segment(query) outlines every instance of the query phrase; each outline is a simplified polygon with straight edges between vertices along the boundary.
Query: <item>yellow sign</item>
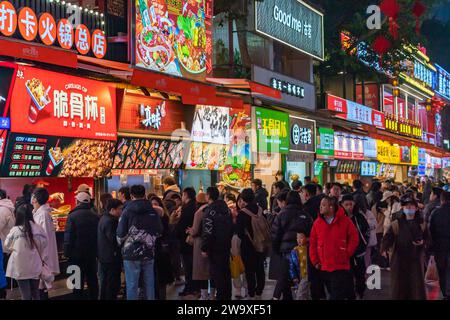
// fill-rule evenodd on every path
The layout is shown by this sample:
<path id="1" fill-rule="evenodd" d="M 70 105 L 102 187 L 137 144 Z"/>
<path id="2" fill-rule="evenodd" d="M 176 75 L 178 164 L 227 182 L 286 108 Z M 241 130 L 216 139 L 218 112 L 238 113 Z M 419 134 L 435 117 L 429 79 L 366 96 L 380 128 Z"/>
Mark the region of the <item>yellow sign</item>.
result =
<path id="1" fill-rule="evenodd" d="M 418 147 L 413 145 L 412 147 L 411 145 L 411 165 L 414 166 L 418 166 L 419 162 L 419 149 Z"/>
<path id="2" fill-rule="evenodd" d="M 391 144 L 388 142 L 386 142 L 381 140 L 377 140 L 377 160 L 382 163 L 390 163 L 390 150 Z"/>
<path id="3" fill-rule="evenodd" d="M 393 164 L 399 164 L 401 159 L 400 154 L 401 154 L 401 150 L 399 146 L 397 145 L 392 145 L 390 149 L 390 163 Z"/>

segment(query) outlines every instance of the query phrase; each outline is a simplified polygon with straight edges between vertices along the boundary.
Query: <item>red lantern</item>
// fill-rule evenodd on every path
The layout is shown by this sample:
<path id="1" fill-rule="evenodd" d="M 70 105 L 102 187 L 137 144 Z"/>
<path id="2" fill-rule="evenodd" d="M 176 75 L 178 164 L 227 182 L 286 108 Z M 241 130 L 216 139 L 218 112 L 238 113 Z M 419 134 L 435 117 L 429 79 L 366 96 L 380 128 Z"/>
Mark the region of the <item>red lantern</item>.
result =
<path id="1" fill-rule="evenodd" d="M 397 1 L 398 0 L 383 0 L 380 4 L 380 8 L 383 13 L 388 17 L 389 17 L 389 31 L 392 36 L 394 39 L 398 39 L 398 31 L 399 25 L 398 27 L 397 21 L 398 15 L 400 11 L 400 6 Z"/>
<path id="2" fill-rule="evenodd" d="M 413 7 L 412 12 L 415 17 L 416 17 L 416 33 L 419 34 L 420 30 L 420 17 L 425 13 L 426 9 L 426 8 L 420 1 L 416 1 Z"/>
<path id="3" fill-rule="evenodd" d="M 391 46 L 391 44 L 389 40 L 384 37 L 384 36 L 381 35 L 377 37 L 372 44 L 372 47 L 375 52 L 380 56 L 380 66 L 381 64 L 383 55 L 388 51 Z"/>

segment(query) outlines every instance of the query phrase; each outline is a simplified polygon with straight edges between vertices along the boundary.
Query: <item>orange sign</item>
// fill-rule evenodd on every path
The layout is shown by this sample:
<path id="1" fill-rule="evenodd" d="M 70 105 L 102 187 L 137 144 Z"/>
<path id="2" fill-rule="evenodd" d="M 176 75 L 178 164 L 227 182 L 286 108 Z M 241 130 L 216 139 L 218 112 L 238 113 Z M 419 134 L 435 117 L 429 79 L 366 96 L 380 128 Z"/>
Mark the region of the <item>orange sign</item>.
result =
<path id="1" fill-rule="evenodd" d="M 74 35 L 73 28 L 70 22 L 66 19 L 61 19 L 58 24 L 57 29 L 57 36 L 59 44 L 63 49 L 71 49 L 73 45 L 74 39 Z"/>
<path id="2" fill-rule="evenodd" d="M 15 9 L 11 2 L 7 1 L 2 1 L 0 4 L 0 32 L 5 36 L 11 36 L 15 33 L 17 26 L 17 14 Z"/>
<path id="3" fill-rule="evenodd" d="M 36 37 L 38 33 L 38 21 L 36 15 L 32 9 L 28 7 L 25 7 L 20 10 L 18 18 L 19 30 L 21 35 L 25 40 L 29 41 L 33 41 Z"/>
<path id="4" fill-rule="evenodd" d="M 104 57 L 106 53 L 107 45 L 106 37 L 104 32 L 98 29 L 93 32 L 92 37 L 92 50 L 95 56 L 100 59 Z"/>
<path id="5" fill-rule="evenodd" d="M 84 25 L 81 24 L 77 26 L 75 34 L 75 44 L 77 49 L 79 53 L 83 54 L 87 54 L 89 52 L 90 48 L 91 37 L 88 28 Z"/>
<path id="6" fill-rule="evenodd" d="M 39 35 L 42 42 L 47 45 L 53 45 L 56 39 L 56 24 L 55 20 L 51 14 L 47 13 L 44 13 L 40 16 L 39 21 Z"/>

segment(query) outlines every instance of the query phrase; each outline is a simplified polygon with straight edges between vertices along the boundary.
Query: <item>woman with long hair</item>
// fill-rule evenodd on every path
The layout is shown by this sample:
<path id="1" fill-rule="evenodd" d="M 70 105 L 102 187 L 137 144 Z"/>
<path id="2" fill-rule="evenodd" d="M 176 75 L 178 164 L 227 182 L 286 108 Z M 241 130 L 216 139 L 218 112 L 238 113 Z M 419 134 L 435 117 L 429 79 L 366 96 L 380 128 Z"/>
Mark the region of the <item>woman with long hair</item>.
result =
<path id="1" fill-rule="evenodd" d="M 47 243 L 47 239 L 45 231 L 39 225 L 34 222 L 33 217 L 32 208 L 30 204 L 21 204 L 15 209 L 16 221 L 16 225 L 12 228 L 5 241 L 5 249 L 11 253 L 7 268 L 6 275 L 11 278 L 17 281 L 22 296 L 22 300 L 39 300 L 40 296 L 39 289 L 39 281 L 43 266 L 43 263 L 47 261 L 46 249 Z"/>

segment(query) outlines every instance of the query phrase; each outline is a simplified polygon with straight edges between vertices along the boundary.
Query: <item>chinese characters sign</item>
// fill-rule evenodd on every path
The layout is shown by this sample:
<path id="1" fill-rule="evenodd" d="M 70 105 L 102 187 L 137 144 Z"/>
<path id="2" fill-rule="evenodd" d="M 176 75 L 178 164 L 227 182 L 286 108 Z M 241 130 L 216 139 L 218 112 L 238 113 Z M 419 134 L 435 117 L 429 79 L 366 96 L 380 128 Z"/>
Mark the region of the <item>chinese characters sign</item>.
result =
<path id="1" fill-rule="evenodd" d="M 332 95 L 327 95 L 327 109 L 338 113 L 337 116 L 339 118 L 358 123 L 373 125 L 378 128 L 385 129 L 385 115 L 381 112 L 365 106 L 359 104 L 352 101 L 340 98 Z"/>
<path id="2" fill-rule="evenodd" d="M 29 133 L 58 136 L 86 138 L 105 140 L 116 140 L 115 87 L 106 83 L 48 71 L 30 67 L 21 67 L 18 71 L 11 101 L 11 131 L 21 133 Z"/>
<path id="3" fill-rule="evenodd" d="M 450 73 L 449 73 L 444 69 L 438 65 L 435 65 L 437 69 L 437 80 L 434 87 L 437 93 L 443 97 L 450 100 Z"/>
<path id="4" fill-rule="evenodd" d="M 315 153 L 315 121 L 310 120 L 296 117 L 289 116 L 290 126 L 290 150 L 297 152 L 308 152 Z"/>
<path id="5" fill-rule="evenodd" d="M 399 164 L 401 159 L 401 155 L 400 146 L 396 145 L 392 145 L 388 142 L 380 140 L 377 140 L 377 157 L 378 161 L 382 163 L 393 164 Z"/>
<path id="6" fill-rule="evenodd" d="M 360 171 L 361 176 L 369 176 L 373 177 L 377 175 L 377 162 L 372 162 L 365 161 L 361 162 L 361 173 Z"/>
<path id="7" fill-rule="evenodd" d="M 318 157 L 325 158 L 333 157 L 334 155 L 334 130 L 329 128 L 319 128 L 318 131 L 319 132 L 317 144 L 317 150 L 316 152 Z"/>
<path id="8" fill-rule="evenodd" d="M 274 39 L 295 49 L 319 59 L 323 60 L 324 56 L 323 19 L 323 14 L 301 1 L 297 0 L 266 0 L 264 1 L 255 1 L 255 27 L 257 32 Z"/>
<path id="9" fill-rule="evenodd" d="M 194 116 L 191 135 L 192 140 L 198 142 L 203 142 L 219 144 L 229 144 L 229 129 L 230 125 L 229 112 L 229 108 L 225 107 L 208 106 L 202 105 L 197 105 Z"/>
<path id="10" fill-rule="evenodd" d="M 289 117 L 286 113 L 258 107 L 255 111 L 257 142 L 257 148 L 258 152 L 279 153 L 287 154 L 289 151 Z"/>
<path id="11" fill-rule="evenodd" d="M 356 96 L 357 94 L 356 102 L 362 105 L 364 105 L 373 109 L 378 110 L 379 108 L 379 88 L 378 84 L 365 84 L 364 87 L 364 103 L 363 101 L 362 86 L 363 85 L 360 84 L 356 85 Z"/>
<path id="12" fill-rule="evenodd" d="M 21 37 L 27 41 L 35 41 L 39 35 L 39 39 L 44 45 L 51 46 L 57 41 L 60 47 L 64 49 L 71 49 L 74 44 L 79 53 L 85 55 L 91 51 L 98 58 L 104 58 L 107 48 L 107 42 L 105 33 L 99 29 L 94 30 L 92 34 L 89 31 L 88 27 L 83 24 L 79 24 L 74 33 L 74 28 L 71 24 L 68 19 L 61 19 L 57 22 L 51 13 L 45 12 L 38 15 L 29 7 L 22 7 L 17 11 L 10 1 L 2 1 L 0 4 L 0 33 L 5 36 L 10 37 L 14 35 L 18 28 Z"/>
<path id="13" fill-rule="evenodd" d="M 272 78 L 271 81 L 271 87 L 282 92 L 283 93 L 300 98 L 304 98 L 305 96 L 305 89 L 301 86 L 282 80 L 276 78 Z"/>
<path id="14" fill-rule="evenodd" d="M 377 143 L 375 139 L 369 138 L 365 138 L 364 141 L 364 157 L 376 159 L 377 157 Z"/>
<path id="15" fill-rule="evenodd" d="M 337 159 L 364 160 L 364 149 L 363 145 L 364 137 L 359 136 L 346 133 L 342 132 L 335 132 L 334 136 L 335 158 Z"/>
<path id="16" fill-rule="evenodd" d="M 193 1 L 189 0 L 135 0 L 135 44 L 134 57 L 136 66 L 173 75 L 200 80 L 204 80 L 207 73 L 212 72 L 212 65 L 211 61 L 212 51 L 212 0 Z"/>

